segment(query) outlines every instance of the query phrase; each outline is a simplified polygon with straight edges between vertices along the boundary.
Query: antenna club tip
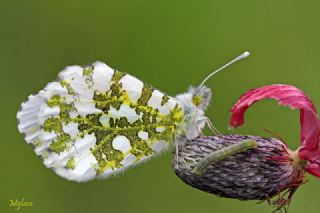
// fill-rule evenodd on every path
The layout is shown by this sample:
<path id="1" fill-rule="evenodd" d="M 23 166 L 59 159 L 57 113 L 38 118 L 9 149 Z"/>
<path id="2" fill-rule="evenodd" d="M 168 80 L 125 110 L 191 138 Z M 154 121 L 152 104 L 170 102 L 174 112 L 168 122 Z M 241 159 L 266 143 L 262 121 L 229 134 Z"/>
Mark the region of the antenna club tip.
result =
<path id="1" fill-rule="evenodd" d="M 242 58 L 245 58 L 249 56 L 250 54 L 250 52 L 246 51 L 242 54 Z"/>

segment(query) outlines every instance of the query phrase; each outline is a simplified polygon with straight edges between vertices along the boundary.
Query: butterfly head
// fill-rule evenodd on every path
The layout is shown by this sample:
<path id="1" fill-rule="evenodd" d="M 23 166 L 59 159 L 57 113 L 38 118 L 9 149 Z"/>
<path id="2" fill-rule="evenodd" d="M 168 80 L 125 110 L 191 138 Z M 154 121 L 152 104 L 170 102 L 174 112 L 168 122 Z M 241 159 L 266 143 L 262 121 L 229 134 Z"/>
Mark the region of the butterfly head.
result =
<path id="1" fill-rule="evenodd" d="M 205 86 L 199 85 L 201 86 L 195 87 L 190 87 L 188 92 L 192 97 L 192 103 L 198 108 L 202 110 L 206 110 L 208 107 L 210 103 L 212 95 L 212 93 L 211 89 Z"/>

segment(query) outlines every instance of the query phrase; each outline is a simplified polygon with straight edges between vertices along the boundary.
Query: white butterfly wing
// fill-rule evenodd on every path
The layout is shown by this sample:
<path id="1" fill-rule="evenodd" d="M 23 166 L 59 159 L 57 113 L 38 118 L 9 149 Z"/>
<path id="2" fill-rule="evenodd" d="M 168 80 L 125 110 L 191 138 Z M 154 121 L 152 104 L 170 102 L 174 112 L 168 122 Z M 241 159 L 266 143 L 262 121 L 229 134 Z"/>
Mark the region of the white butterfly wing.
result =
<path id="1" fill-rule="evenodd" d="M 59 175 L 67 179 L 80 182 L 90 180 L 99 177 L 107 177 L 153 156 L 168 148 L 173 138 L 176 125 L 182 121 L 183 113 L 181 106 L 174 98 L 169 97 L 147 85 L 134 77 L 112 69 L 102 62 L 97 62 L 92 65 L 84 67 L 78 66 L 71 66 L 60 72 L 58 80 L 50 83 L 42 90 L 38 94 L 29 96 L 28 100 L 21 105 L 21 110 L 17 113 L 19 131 L 25 135 L 26 142 L 33 145 L 36 154 L 42 157 L 45 166 L 52 169 Z"/>

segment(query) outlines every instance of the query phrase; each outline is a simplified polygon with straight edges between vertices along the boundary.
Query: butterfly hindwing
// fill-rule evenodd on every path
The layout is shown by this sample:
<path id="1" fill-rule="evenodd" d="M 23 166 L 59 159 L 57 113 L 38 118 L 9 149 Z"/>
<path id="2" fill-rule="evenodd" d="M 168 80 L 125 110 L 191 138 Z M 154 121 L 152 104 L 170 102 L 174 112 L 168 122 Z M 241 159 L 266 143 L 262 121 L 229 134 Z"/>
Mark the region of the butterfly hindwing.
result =
<path id="1" fill-rule="evenodd" d="M 85 181 L 99 177 L 105 177 L 127 168 L 153 156 L 168 148 L 170 143 L 173 139 L 176 125 L 182 121 L 183 112 L 179 103 L 175 99 L 164 94 L 130 75 L 112 69 L 101 61 L 85 67 L 75 66 L 68 67 L 59 73 L 58 80 L 50 83 L 36 95 L 31 95 L 26 102 L 22 104 L 21 109 L 17 114 L 19 131 L 25 135 L 25 140 L 34 147 L 36 154 L 42 157 L 45 165 L 53 170 L 58 174 L 70 180 Z"/>

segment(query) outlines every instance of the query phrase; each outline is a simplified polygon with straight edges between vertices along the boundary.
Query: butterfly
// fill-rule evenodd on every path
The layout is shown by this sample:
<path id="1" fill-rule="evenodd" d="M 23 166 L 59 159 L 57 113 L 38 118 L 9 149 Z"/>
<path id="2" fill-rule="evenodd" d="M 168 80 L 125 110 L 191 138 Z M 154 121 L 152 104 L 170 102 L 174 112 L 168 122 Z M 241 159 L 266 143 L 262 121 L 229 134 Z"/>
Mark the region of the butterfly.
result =
<path id="1" fill-rule="evenodd" d="M 180 94 L 175 97 L 168 96 L 160 91 L 130 75 L 111 68 L 101 61 L 85 66 L 69 66 L 60 72 L 56 81 L 47 84 L 45 88 L 34 95 L 30 95 L 27 101 L 21 104 L 21 107 L 17 114 L 18 126 L 19 131 L 23 134 L 26 142 L 32 145 L 36 154 L 41 157 L 45 166 L 51 169 L 60 176 L 72 181 L 83 182 L 98 178 L 104 178 L 114 175 L 155 156 L 164 151 L 169 149 L 172 143 L 176 146 L 176 151 L 186 140 L 190 140 L 200 135 L 206 123 L 214 132 L 218 132 L 204 113 L 211 99 L 211 90 L 203 84 L 213 75 L 238 60 L 247 57 L 249 53 L 245 52 L 208 76 L 198 87 L 192 87 L 185 93 Z"/>

